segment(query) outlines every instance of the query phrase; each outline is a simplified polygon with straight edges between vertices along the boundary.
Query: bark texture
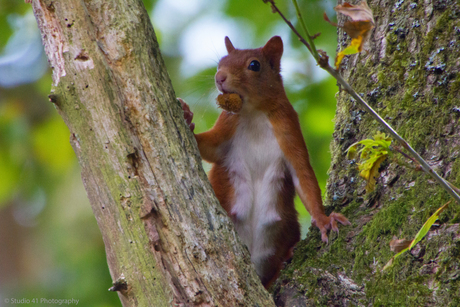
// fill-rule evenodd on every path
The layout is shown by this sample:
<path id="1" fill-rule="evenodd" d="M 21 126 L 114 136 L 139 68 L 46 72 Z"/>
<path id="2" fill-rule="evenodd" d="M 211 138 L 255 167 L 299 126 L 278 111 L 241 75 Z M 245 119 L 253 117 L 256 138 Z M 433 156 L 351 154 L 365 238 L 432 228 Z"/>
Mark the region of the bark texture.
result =
<path id="1" fill-rule="evenodd" d="M 226 214 L 217 201 L 204 172 L 193 135 L 185 124 L 182 111 L 177 101 L 161 56 L 154 32 L 142 2 L 138 0 L 67 0 L 63 1 L 33 0 L 32 4 L 53 73 L 53 87 L 50 98 L 68 126 L 71 134 L 71 142 L 82 168 L 82 178 L 105 243 L 109 268 L 124 306 L 269 306 L 273 304 L 271 297 L 263 288 L 251 265 L 248 250 L 241 245 Z"/>
<path id="2" fill-rule="evenodd" d="M 393 257 L 389 244 L 393 237 L 412 239 L 427 219 L 451 198 L 428 175 L 388 161 L 381 166 L 381 175 L 374 193 L 365 194 L 365 181 L 359 177 L 355 161 L 346 160 L 346 150 L 354 142 L 371 137 L 378 131 L 383 131 L 344 91 L 338 97 L 335 132 L 331 150 L 333 158 L 328 182 L 326 203 L 333 209 L 341 208 L 352 223 L 352 227 L 342 227 L 338 236 L 333 233 L 328 246 L 321 243 L 320 235 L 315 229 L 298 246 L 291 264 L 285 269 L 275 288 L 275 302 L 280 306 L 460 306 L 460 263 L 459 204 L 453 202 L 421 242 L 411 251 L 400 257 L 388 271 L 382 272 L 382 267 Z M 460 59 L 460 7 L 458 1 L 413 1 L 369 0 L 368 3 L 374 13 L 376 23 L 366 52 L 350 57 L 343 62 L 342 73 L 352 86 L 446 179 L 458 187 L 460 183 Z M 339 46 L 350 43 L 343 31 L 339 31 Z"/>

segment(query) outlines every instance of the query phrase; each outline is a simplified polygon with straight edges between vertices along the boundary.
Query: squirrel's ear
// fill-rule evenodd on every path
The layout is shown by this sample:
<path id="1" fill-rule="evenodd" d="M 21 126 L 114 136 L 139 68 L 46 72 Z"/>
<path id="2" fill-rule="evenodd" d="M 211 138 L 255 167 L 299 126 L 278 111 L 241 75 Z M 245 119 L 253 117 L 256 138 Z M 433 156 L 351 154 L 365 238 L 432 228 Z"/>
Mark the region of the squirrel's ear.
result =
<path id="1" fill-rule="evenodd" d="M 283 53 L 283 43 L 281 37 L 277 36 L 274 36 L 266 43 L 264 47 L 262 47 L 262 52 L 269 60 L 271 67 L 277 71 L 278 73 L 280 70 L 280 65 L 281 57 Z"/>
<path id="2" fill-rule="evenodd" d="M 234 52 L 235 48 L 232 43 L 228 37 L 227 35 L 225 38 L 225 44 L 228 54 L 230 54 L 233 50 Z"/>

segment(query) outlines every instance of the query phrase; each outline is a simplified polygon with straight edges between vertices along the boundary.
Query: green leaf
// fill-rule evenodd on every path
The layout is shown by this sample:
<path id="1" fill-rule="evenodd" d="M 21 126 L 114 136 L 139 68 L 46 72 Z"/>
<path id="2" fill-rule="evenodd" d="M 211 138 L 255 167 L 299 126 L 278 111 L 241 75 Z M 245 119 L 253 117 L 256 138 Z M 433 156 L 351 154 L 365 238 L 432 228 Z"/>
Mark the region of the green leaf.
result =
<path id="1" fill-rule="evenodd" d="M 415 244 L 419 242 L 426 235 L 433 224 L 438 218 L 439 216 L 445 209 L 450 203 L 450 201 L 444 205 L 437 210 L 425 223 L 417 234 L 408 249 L 412 249 Z"/>
<path id="2" fill-rule="evenodd" d="M 424 224 L 417 234 L 416 235 L 409 247 L 406 248 L 394 255 L 384 267 L 383 270 L 385 270 L 392 266 L 393 263 L 395 259 L 407 251 L 412 249 L 418 242 L 424 238 L 430 229 L 433 224 L 438 218 L 441 213 L 445 210 L 450 203 L 452 201 L 449 201 L 444 205 L 437 210 Z"/>

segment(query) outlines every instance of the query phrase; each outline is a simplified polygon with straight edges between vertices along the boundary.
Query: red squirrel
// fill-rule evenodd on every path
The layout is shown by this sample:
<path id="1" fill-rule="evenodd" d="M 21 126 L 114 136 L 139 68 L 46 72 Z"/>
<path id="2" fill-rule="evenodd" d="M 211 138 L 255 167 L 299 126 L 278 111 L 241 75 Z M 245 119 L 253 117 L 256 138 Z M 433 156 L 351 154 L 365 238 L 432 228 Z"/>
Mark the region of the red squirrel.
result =
<path id="1" fill-rule="evenodd" d="M 306 145 L 301 130 L 297 114 L 287 98 L 280 73 L 280 62 L 283 51 L 283 42 L 279 36 L 274 36 L 262 48 L 241 50 L 235 48 L 228 37 L 224 38 L 228 54 L 220 60 L 215 78 L 217 89 L 224 94 L 238 94 L 242 101 L 237 113 L 223 110 L 212 129 L 195 135 L 202 158 L 213 164 L 208 176 L 219 202 L 231 218 L 239 235 L 248 248 L 257 273 L 266 289 L 276 279 L 285 261 L 292 257 L 293 248 L 300 239 L 300 227 L 294 205 L 294 199 L 296 191 L 310 214 L 312 224 L 319 228 L 322 240 L 328 242 L 327 230 L 331 229 L 338 232 L 337 221 L 345 225 L 351 224 L 342 214 L 333 212 L 327 217 L 322 202 L 320 188 L 310 162 Z M 186 103 L 180 99 L 184 113 L 185 120 L 193 132 L 194 126 L 192 122 L 193 114 Z"/>

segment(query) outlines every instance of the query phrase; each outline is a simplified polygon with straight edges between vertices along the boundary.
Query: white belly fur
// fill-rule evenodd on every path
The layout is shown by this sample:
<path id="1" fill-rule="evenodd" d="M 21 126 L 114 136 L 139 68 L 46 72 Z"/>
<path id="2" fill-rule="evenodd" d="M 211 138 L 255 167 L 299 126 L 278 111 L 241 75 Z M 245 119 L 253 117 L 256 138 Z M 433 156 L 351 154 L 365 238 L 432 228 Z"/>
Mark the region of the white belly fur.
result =
<path id="1" fill-rule="evenodd" d="M 252 261 L 255 265 L 258 273 L 262 273 L 260 265 L 263 260 L 274 254 L 275 250 L 272 237 L 273 233 L 273 223 L 281 220 L 280 216 L 276 209 L 276 205 L 286 172 L 286 162 L 282 151 L 273 133 L 272 125 L 263 113 L 247 117 L 241 117 L 225 161 L 235 192 L 235 200 L 231 213 L 234 217 L 236 230 L 249 249 Z"/>

